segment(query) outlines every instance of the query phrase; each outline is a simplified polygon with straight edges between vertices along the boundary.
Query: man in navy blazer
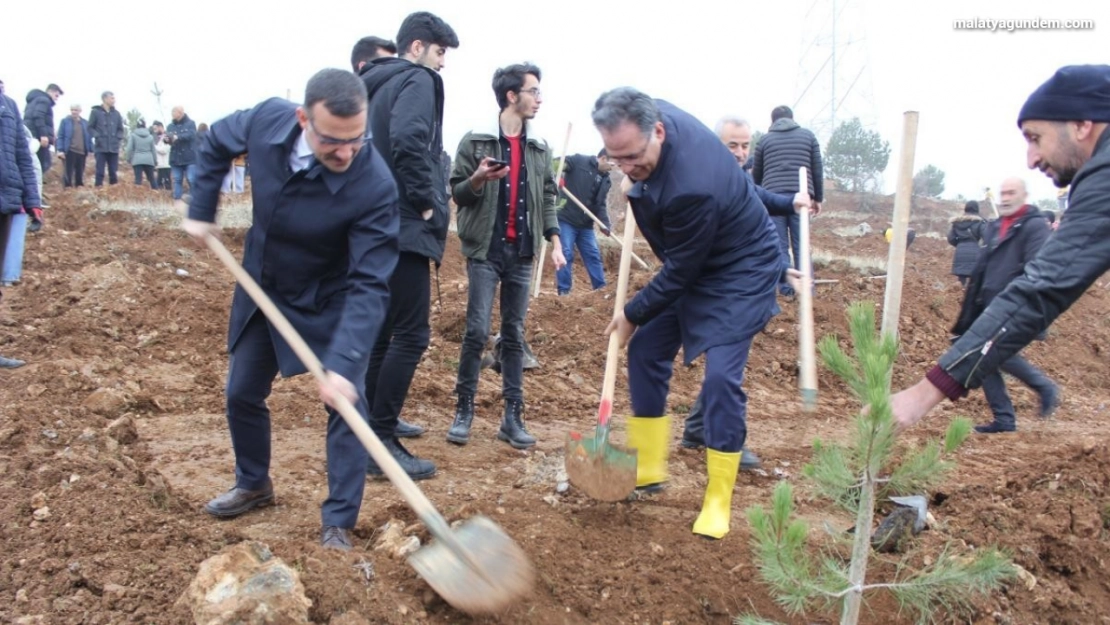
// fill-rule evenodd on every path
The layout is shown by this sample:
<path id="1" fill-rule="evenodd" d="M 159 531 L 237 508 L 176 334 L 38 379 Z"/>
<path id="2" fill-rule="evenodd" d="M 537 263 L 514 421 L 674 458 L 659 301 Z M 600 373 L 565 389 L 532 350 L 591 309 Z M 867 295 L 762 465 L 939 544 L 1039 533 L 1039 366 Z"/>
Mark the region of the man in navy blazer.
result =
<path id="1" fill-rule="evenodd" d="M 303 107 L 275 97 L 214 123 L 200 145 L 196 183 L 184 229 L 199 240 L 216 231 L 215 219 L 221 184 L 236 155 L 251 154 L 253 222 L 246 234 L 242 264 L 323 362 L 329 380 L 320 386 L 320 396 L 330 407 L 337 392 L 356 405 L 363 418 L 367 417 L 364 387 L 369 355 L 388 306 L 388 280 L 398 261 L 398 190 L 388 167 L 367 141 L 367 94 L 361 81 L 349 71 L 326 68 L 308 80 Z M 229 325 L 230 362 L 227 384 L 227 415 L 236 461 L 236 486 L 208 503 L 205 510 L 216 517 L 233 517 L 274 501 L 270 476 L 270 419 L 266 402 L 275 376 L 291 377 L 307 370 L 241 287 L 235 287 Z M 323 546 L 350 550 L 349 530 L 355 525 L 362 500 L 368 454 L 342 418 L 329 407 L 327 433 L 328 497 L 322 506 Z"/>
<path id="2" fill-rule="evenodd" d="M 637 489 L 655 491 L 666 481 L 670 426 L 665 406 L 674 360 L 681 346 L 686 364 L 704 353 L 706 361 L 702 395 L 705 405 L 708 482 L 701 512 L 692 527 L 695 534 L 719 540 L 729 531 L 732 493 L 746 436 L 746 396 L 741 386 L 752 339 L 776 313 L 775 288 L 786 271 L 774 227 L 754 185 L 713 131 L 681 109 L 626 86 L 605 93 L 596 102 L 592 118 L 602 137 L 609 159 L 626 174 L 627 195 L 639 229 L 664 266 L 614 318 L 607 330 L 628 345 L 628 375 L 633 414 L 628 421 L 628 446 L 637 450 Z"/>

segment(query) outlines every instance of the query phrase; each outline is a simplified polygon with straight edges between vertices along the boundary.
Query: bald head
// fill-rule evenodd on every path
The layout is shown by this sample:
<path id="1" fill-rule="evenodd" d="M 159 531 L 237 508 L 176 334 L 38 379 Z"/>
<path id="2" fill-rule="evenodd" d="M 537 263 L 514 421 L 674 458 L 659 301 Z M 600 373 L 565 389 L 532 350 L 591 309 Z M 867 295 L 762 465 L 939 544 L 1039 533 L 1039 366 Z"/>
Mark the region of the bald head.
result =
<path id="1" fill-rule="evenodd" d="M 1011 177 L 1004 180 L 1000 188 L 998 213 L 1003 216 L 1011 215 L 1026 204 L 1027 196 L 1027 188 L 1024 180 L 1017 177 Z"/>
<path id="2" fill-rule="evenodd" d="M 182 106 L 179 105 L 172 108 L 172 118 L 176 121 L 180 121 L 184 116 L 184 110 Z"/>
<path id="3" fill-rule="evenodd" d="M 727 116 L 719 120 L 716 126 L 716 130 L 720 139 L 734 156 L 739 164 L 743 165 L 748 159 L 752 136 L 751 128 L 748 122 L 739 117 Z"/>

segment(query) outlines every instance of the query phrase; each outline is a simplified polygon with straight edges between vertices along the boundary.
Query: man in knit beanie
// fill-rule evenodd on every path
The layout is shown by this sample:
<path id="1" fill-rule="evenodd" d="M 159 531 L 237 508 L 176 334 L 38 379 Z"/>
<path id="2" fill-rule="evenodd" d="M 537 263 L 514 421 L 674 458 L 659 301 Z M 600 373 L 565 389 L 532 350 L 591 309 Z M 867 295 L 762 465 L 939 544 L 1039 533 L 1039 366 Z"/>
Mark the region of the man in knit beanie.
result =
<path id="1" fill-rule="evenodd" d="M 997 372 L 1001 364 L 1025 347 L 1078 299 L 1098 277 L 1110 268 L 1110 130 L 1110 65 L 1079 65 L 1063 67 L 1031 94 L 1019 112 L 1017 122 L 1027 142 L 1027 166 L 1041 170 L 1060 188 L 1071 185 L 1068 215 L 1034 259 L 1025 265 L 1025 272 L 1000 293 L 919 383 L 892 396 L 893 414 L 902 428 L 916 423 L 946 397 L 953 401 L 966 396 L 969 390 L 980 387 L 985 377 Z"/>

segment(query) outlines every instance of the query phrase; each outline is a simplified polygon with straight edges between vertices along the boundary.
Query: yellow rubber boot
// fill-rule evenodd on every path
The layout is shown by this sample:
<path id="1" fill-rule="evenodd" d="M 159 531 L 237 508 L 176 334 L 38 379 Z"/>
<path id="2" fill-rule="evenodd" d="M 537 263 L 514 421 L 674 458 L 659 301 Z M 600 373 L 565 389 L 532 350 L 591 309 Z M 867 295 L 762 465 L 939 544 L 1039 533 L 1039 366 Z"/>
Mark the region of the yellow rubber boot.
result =
<path id="1" fill-rule="evenodd" d="M 732 495 L 738 473 L 742 452 L 728 453 L 707 449 L 707 464 L 708 482 L 704 496 L 703 507 L 693 527 L 693 533 L 715 539 L 720 539 L 728 533 L 730 528 L 731 506 Z"/>
<path id="2" fill-rule="evenodd" d="M 637 450 L 637 472 L 636 489 L 649 492 L 654 492 L 662 489 L 663 485 L 668 479 L 667 465 L 670 433 L 670 416 L 659 417 L 629 417 L 627 421 L 627 447 Z"/>

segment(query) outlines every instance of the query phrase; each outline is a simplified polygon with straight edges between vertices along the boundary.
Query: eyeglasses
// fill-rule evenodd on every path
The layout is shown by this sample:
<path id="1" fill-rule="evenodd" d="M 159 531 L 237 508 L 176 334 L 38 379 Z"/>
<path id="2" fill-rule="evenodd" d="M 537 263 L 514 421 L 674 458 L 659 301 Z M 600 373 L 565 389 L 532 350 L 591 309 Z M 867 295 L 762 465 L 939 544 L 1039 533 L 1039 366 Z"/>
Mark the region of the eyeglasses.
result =
<path id="1" fill-rule="evenodd" d="M 537 87 L 532 88 L 523 90 L 519 93 L 529 93 L 535 98 L 542 98 L 542 93 L 541 89 Z"/>
<path id="2" fill-rule="evenodd" d="M 368 128 L 364 136 L 350 139 L 340 139 L 328 136 L 321 133 L 317 130 L 312 119 L 309 119 L 309 126 L 317 137 L 319 142 L 323 145 L 334 147 L 347 146 L 356 146 L 361 147 L 371 140 L 371 134 Z"/>
<path id="3" fill-rule="evenodd" d="M 619 166 L 622 164 L 631 164 L 638 161 L 644 157 L 651 142 L 649 140 L 645 145 L 643 149 L 636 153 L 631 155 L 618 157 L 606 157 L 606 159 L 611 166 Z"/>

